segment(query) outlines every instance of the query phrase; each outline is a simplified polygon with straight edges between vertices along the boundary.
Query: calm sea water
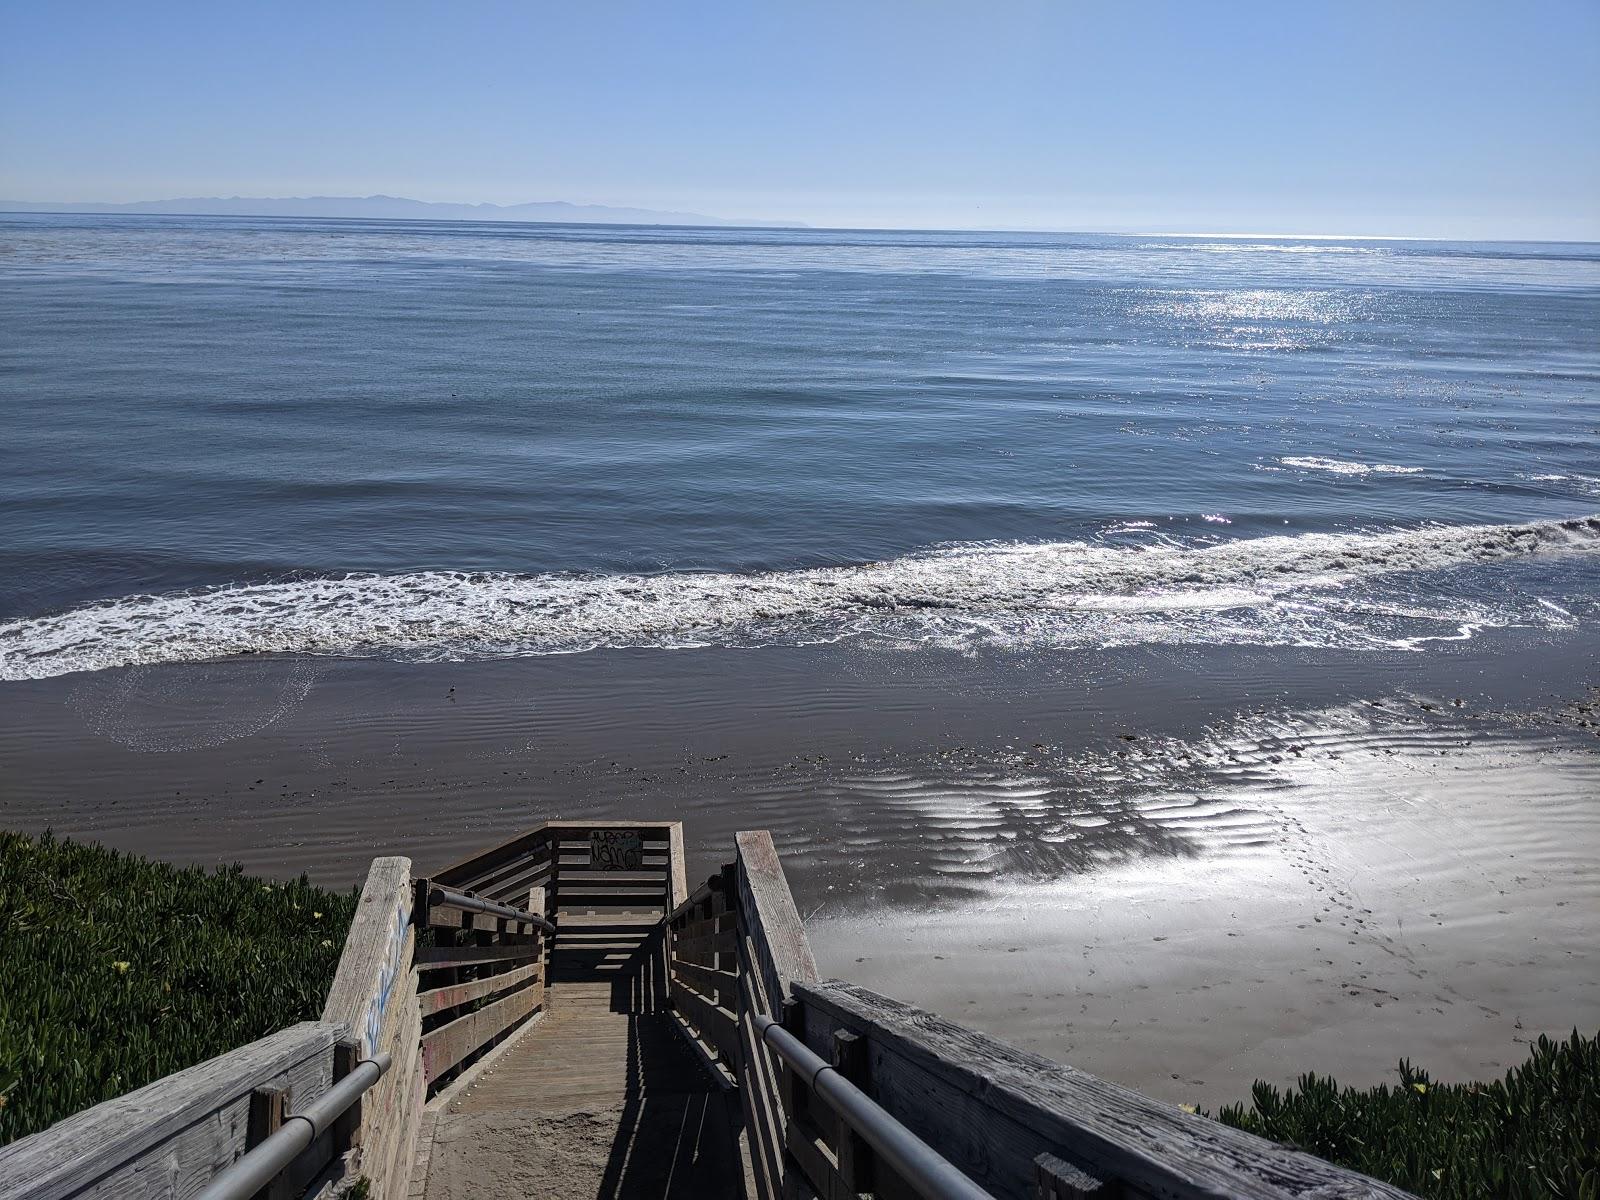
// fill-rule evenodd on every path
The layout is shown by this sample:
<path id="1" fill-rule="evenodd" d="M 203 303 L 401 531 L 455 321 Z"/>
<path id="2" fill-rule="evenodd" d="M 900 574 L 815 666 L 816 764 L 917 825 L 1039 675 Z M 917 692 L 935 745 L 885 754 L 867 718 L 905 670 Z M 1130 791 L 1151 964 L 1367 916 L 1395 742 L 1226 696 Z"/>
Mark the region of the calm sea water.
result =
<path id="1" fill-rule="evenodd" d="M 1600 246 L 108 217 L 3 216 L 0 230 L 0 679 L 272 650 L 455 658 L 627 645 L 685 646 L 839 639 L 1032 646 L 1244 642 L 1394 650 L 1518 629 L 1559 637 L 1600 617 Z"/>

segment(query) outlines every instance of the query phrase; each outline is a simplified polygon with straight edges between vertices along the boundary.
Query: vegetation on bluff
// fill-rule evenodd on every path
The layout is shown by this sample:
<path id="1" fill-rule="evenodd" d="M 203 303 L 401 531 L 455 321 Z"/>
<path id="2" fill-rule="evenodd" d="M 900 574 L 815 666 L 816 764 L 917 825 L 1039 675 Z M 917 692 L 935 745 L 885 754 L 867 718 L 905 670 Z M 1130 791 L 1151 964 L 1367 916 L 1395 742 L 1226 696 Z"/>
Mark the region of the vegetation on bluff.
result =
<path id="1" fill-rule="evenodd" d="M 30 1134 L 70 1114 L 298 1022 L 319 1017 L 359 894 L 329 892 L 301 880 L 282 884 L 245 875 L 238 866 L 211 871 L 179 868 L 91 845 L 0 833 L 0 1144 Z"/>
<path id="2" fill-rule="evenodd" d="M 1600 1200 L 1600 1037 L 1584 1038 L 1576 1032 L 1562 1044 L 1541 1036 L 1526 1063 L 1509 1071 L 1502 1081 L 1441 1085 L 1406 1062 L 1399 1064 L 1400 1084 L 1363 1090 L 1340 1088 L 1334 1080 L 1306 1074 L 1287 1094 L 1259 1081 L 1253 1090 L 1251 1107 L 1229 1106 L 1218 1115 L 1222 1121 L 1439 1200 L 1476 1200 L 1488 1196 L 1519 1200 Z"/>

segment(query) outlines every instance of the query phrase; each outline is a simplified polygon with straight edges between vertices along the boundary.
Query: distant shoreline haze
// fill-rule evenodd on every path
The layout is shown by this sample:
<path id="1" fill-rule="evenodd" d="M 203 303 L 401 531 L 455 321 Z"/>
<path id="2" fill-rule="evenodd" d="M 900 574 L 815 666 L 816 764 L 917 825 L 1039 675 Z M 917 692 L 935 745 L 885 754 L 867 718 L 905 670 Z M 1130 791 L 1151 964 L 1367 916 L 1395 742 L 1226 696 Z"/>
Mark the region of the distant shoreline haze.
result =
<path id="1" fill-rule="evenodd" d="M 234 197 L 208 197 L 137 201 L 124 203 L 0 200 L 0 212 L 25 212 L 77 214 L 215 215 L 220 216 L 466 220 L 517 222 L 588 222 L 595 223 L 727 226 L 803 227 L 801 222 L 772 220 L 724 218 L 695 213 L 550 201 L 509 205 L 430 202 L 384 195 L 361 197 L 320 196 L 280 198 Z"/>

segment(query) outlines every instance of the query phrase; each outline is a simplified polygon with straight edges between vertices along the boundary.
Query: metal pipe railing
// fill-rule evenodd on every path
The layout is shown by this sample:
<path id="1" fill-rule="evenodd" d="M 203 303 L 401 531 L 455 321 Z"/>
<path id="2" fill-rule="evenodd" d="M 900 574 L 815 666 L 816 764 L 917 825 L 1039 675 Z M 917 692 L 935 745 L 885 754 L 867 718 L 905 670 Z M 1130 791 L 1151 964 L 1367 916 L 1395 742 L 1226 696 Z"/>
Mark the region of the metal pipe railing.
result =
<path id="1" fill-rule="evenodd" d="M 429 905 L 454 908 L 497 916 L 509 919 L 533 923 L 549 934 L 557 933 L 557 926 L 541 915 L 486 900 L 480 897 L 435 886 L 429 891 Z"/>
<path id="2" fill-rule="evenodd" d="M 780 1024 L 763 1014 L 753 1014 L 753 1020 L 763 1042 L 774 1050 L 785 1063 L 806 1077 L 811 1087 L 871 1148 L 921 1196 L 933 1200 L 993 1200 L 993 1197 L 880 1106 Z"/>
<path id="3" fill-rule="evenodd" d="M 392 1065 L 392 1054 L 381 1052 L 373 1058 L 363 1060 L 302 1112 L 289 1116 L 280 1128 L 216 1176 L 196 1195 L 195 1200 L 248 1200 L 269 1184 L 356 1102 Z"/>

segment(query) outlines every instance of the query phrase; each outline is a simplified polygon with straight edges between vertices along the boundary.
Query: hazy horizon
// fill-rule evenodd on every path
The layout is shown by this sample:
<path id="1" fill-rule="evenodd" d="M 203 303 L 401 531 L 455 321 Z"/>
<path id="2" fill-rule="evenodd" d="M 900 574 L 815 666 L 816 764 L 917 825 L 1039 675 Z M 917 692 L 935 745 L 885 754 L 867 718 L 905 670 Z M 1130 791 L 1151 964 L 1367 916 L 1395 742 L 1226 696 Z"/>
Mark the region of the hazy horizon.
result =
<path id="1" fill-rule="evenodd" d="M 668 13 L 633 3 L 594 13 L 490 4 L 438 18 L 426 8 L 367 5 L 221 12 L 186 3 L 140 12 L 107 5 L 0 7 L 0 194 L 31 203 L 115 203 L 172 197 L 406 196 L 423 202 L 521 204 L 531 198 L 830 228 L 968 229 L 1577 241 L 1600 241 L 1600 10 L 1587 4 L 1550 0 L 1512 12 L 1494 4 L 1353 5 L 1305 10 L 1245 2 L 1216 13 L 1168 3 L 1109 8 L 1016 2 L 983 13 L 957 5 L 809 6 L 804 13 L 706 3 Z"/>
<path id="2" fill-rule="evenodd" d="M 790 220 L 645 210 L 633 205 L 590 205 L 558 200 L 527 201 L 520 204 L 496 205 L 474 201 L 421 201 L 388 193 L 374 193 L 368 196 L 264 197 L 217 196 L 173 197 L 161 200 L 105 201 L 29 201 L 0 196 L 0 215 L 168 216 L 235 217 L 243 219 L 309 219 L 339 221 L 461 221 L 461 217 L 424 215 L 396 217 L 332 213 L 208 212 L 162 212 L 160 206 L 210 201 L 283 203 L 320 200 L 333 201 L 387 200 L 465 208 L 496 208 L 506 212 L 525 207 L 569 207 L 581 210 L 609 210 L 617 212 L 649 212 L 658 217 L 691 217 L 697 220 L 679 222 L 513 217 L 479 217 L 484 224 L 583 224 L 648 225 L 717 228 L 793 229 L 814 232 L 1003 233 L 1253 240 L 1439 242 L 1600 245 L 1600 235 L 1588 238 L 1552 237 L 1538 238 L 1444 237 L 1346 232 L 1303 232 L 1288 230 L 1163 229 L 1132 227 L 1087 228 L 1062 226 L 820 225 Z M 153 206 L 141 211 L 127 211 L 133 205 Z"/>

